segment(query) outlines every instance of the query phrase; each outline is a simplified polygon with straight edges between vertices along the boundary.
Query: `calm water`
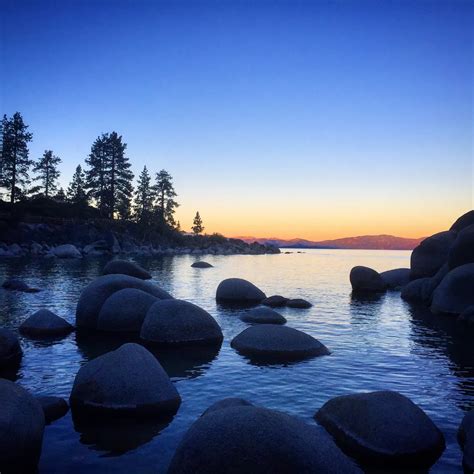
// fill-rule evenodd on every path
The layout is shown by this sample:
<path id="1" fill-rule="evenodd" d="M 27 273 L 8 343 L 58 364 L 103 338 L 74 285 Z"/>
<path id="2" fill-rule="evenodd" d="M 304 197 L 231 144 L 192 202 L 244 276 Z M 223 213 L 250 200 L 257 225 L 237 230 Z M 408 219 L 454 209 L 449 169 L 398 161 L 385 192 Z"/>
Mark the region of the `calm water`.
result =
<path id="1" fill-rule="evenodd" d="M 70 413 L 46 428 L 39 472 L 165 472 L 176 445 L 190 424 L 212 403 L 225 397 L 239 396 L 259 405 L 284 411 L 301 417 L 312 423 L 314 414 L 323 403 L 333 396 L 359 391 L 390 389 L 403 393 L 421 406 L 446 435 L 447 450 L 431 472 L 461 472 L 461 454 L 456 442 L 456 431 L 464 411 L 474 406 L 474 347 L 450 319 L 433 317 L 429 313 L 414 309 L 400 299 L 399 293 L 391 292 L 380 297 L 363 301 L 352 298 L 348 275 L 351 267 L 358 264 L 370 266 L 380 271 L 409 265 L 409 251 L 366 251 L 312 250 L 305 253 L 256 256 L 210 256 L 205 258 L 216 267 L 203 270 L 189 267 L 196 257 L 184 256 L 136 260 L 153 273 L 154 280 L 176 297 L 194 302 L 209 311 L 222 327 L 225 339 L 219 352 L 186 353 L 182 351 L 164 353 L 158 356 L 182 396 L 181 408 L 169 423 L 139 422 L 94 425 L 90 423 L 74 424 Z M 253 364 L 230 348 L 230 340 L 248 325 L 238 320 L 242 310 L 226 310 L 217 306 L 214 299 L 216 287 L 222 279 L 235 276 L 250 279 L 267 293 L 306 298 L 315 305 L 310 310 L 282 309 L 281 313 L 288 319 L 288 325 L 309 333 L 320 340 L 332 351 L 332 355 L 289 365 L 258 366 Z M 99 274 L 105 260 L 97 259 L 69 261 L 38 260 L 0 260 L 0 281 L 8 277 L 24 278 L 30 285 L 44 288 L 43 292 L 32 294 L 0 291 L 0 317 L 2 326 L 15 329 L 29 314 L 44 306 L 74 323 L 75 304 L 83 287 Z M 113 343 L 99 343 L 78 339 L 73 335 L 59 341 L 42 343 L 22 338 L 24 357 L 19 372 L 8 375 L 33 392 L 68 397 L 77 369 L 86 361 L 114 347 Z"/>

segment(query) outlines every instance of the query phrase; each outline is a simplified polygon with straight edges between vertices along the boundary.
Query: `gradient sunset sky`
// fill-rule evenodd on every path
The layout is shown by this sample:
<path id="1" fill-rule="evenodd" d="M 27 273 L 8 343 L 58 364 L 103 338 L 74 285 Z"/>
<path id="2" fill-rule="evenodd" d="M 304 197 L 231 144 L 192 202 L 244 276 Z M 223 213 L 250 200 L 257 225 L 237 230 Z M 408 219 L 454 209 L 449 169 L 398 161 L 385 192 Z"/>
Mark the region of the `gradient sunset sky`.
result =
<path id="1" fill-rule="evenodd" d="M 123 135 L 136 176 L 145 164 L 151 172 L 165 168 L 173 175 L 180 205 L 177 216 L 185 230 L 189 230 L 196 209 L 201 213 L 207 231 L 233 235 L 300 237 L 317 240 L 348 236 L 385 233 L 409 237 L 425 236 L 449 227 L 456 217 L 473 207 L 473 1 L 419 1 L 245 2 L 43 1 L 1 0 L 1 112 L 10 115 L 20 110 L 34 135 L 30 157 L 37 159 L 46 148 L 63 158 L 61 184 L 66 187 L 77 164 L 83 164 L 94 139 L 103 132 L 116 131 Z"/>

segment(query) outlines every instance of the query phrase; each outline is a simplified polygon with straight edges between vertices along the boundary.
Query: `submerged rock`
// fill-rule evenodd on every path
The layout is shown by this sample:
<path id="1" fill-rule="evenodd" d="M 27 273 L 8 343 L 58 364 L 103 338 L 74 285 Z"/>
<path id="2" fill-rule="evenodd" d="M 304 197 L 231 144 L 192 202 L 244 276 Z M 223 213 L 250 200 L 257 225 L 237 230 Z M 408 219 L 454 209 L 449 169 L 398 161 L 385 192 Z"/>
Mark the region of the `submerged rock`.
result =
<path id="1" fill-rule="evenodd" d="M 381 391 L 376 392 L 345 395 L 331 399 L 316 413 L 315 418 L 334 438 L 336 442 L 346 453 L 360 461 L 363 465 L 401 467 L 407 469 L 428 468 L 435 463 L 445 449 L 445 442 L 442 434 L 425 412 L 410 400 L 397 392 Z"/>
<path id="2" fill-rule="evenodd" d="M 196 268 L 210 268 L 214 266 L 209 263 L 204 261 L 197 261 L 192 264 L 191 267 Z"/>
<path id="3" fill-rule="evenodd" d="M 19 341 L 18 337 L 11 331 L 7 329 L 0 328 L 0 368 L 6 368 L 11 367 L 17 364 L 21 360 L 22 354 L 22 350 Z"/>
<path id="4" fill-rule="evenodd" d="M 35 293 L 40 291 L 40 290 L 36 288 L 32 288 L 27 284 L 21 280 L 17 279 L 8 279 L 2 284 L 2 288 L 12 291 L 18 291 L 31 293 Z"/>
<path id="5" fill-rule="evenodd" d="M 145 341 L 163 345 L 221 344 L 223 337 L 222 332 L 218 324 L 208 312 L 194 304 L 181 300 L 171 299 L 173 300 L 163 300 L 155 302 L 148 311 L 141 329 L 140 336 Z"/>
<path id="6" fill-rule="evenodd" d="M 230 278 L 222 281 L 218 286 L 216 293 L 216 299 L 219 303 L 236 304 L 257 304 L 267 297 L 260 289 L 250 282 L 246 280 L 238 278 Z"/>
<path id="7" fill-rule="evenodd" d="M 467 412 L 463 419 L 458 432 L 458 440 L 464 454 L 463 457 L 463 466 L 465 471 L 470 473 L 474 472 L 474 410 L 470 410 L 472 411 Z"/>
<path id="8" fill-rule="evenodd" d="M 306 300 L 299 298 L 295 298 L 297 299 L 290 299 L 286 302 L 286 306 L 291 308 L 306 309 L 312 307 L 312 304 Z"/>
<path id="9" fill-rule="evenodd" d="M 220 400 L 216 402 L 205 410 L 205 412 L 200 416 L 204 416 L 207 414 L 220 410 L 234 407 L 245 406 L 254 406 L 249 402 L 244 399 L 231 397 Z"/>
<path id="10" fill-rule="evenodd" d="M 288 300 L 289 299 L 280 295 L 273 295 L 271 296 L 266 298 L 261 301 L 261 304 L 266 306 L 273 307 L 281 307 L 285 306 Z"/>
<path id="11" fill-rule="evenodd" d="M 141 279 L 122 274 L 113 274 L 99 277 L 93 281 L 82 291 L 76 310 L 76 326 L 84 328 L 96 329 L 99 315 L 101 309 L 106 300 L 114 293 L 125 288 L 133 288 L 141 290 L 152 295 L 160 299 L 170 299 L 173 297 L 154 284 Z"/>
<path id="12" fill-rule="evenodd" d="M 55 247 L 53 250 L 53 252 L 56 257 L 63 258 L 82 258 L 82 254 L 81 253 L 77 248 L 77 247 L 71 244 L 65 244 Z"/>
<path id="13" fill-rule="evenodd" d="M 103 275 L 116 274 L 122 274 L 137 278 L 144 280 L 151 279 L 152 277 L 150 273 L 144 269 L 134 262 L 130 261 L 116 259 L 111 261 L 106 264 L 103 270 Z"/>
<path id="14" fill-rule="evenodd" d="M 152 295 L 144 291 L 133 288 L 126 288 L 112 294 L 103 304 L 98 317 L 97 329 L 101 331 L 139 333 L 146 315 L 150 307 L 159 299 Z"/>
<path id="15" fill-rule="evenodd" d="M 434 291 L 432 301 L 431 310 L 435 313 L 460 314 L 470 306 L 474 305 L 474 263 L 464 265 L 460 266 L 450 271 L 443 279 Z"/>
<path id="16" fill-rule="evenodd" d="M 326 347 L 316 339 L 305 333 L 286 326 L 270 324 L 251 326 L 244 330 L 232 340 L 231 346 L 240 353 L 256 360 L 278 360 L 285 361 L 298 360 L 310 357 L 325 355 L 330 353 Z"/>
<path id="17" fill-rule="evenodd" d="M 256 308 L 243 315 L 242 315 L 240 319 L 245 322 L 251 323 L 270 324 L 285 324 L 286 320 L 281 314 L 269 308 Z"/>
<path id="18" fill-rule="evenodd" d="M 41 452 L 45 422 L 45 418 L 40 403 L 28 392 L 22 387 L 4 379 L 0 379 L 0 472 L 13 473 L 35 472 Z"/>
<path id="19" fill-rule="evenodd" d="M 49 310 L 45 309 L 40 309 L 28 318 L 20 325 L 19 330 L 22 334 L 34 337 L 53 337 L 66 335 L 74 330 L 73 326 L 64 319 L 55 314 Z"/>
<path id="20" fill-rule="evenodd" d="M 387 285 L 379 273 L 372 269 L 368 267 L 362 266 L 353 267 L 350 273 L 350 281 L 354 292 L 381 292 L 387 290 Z"/>
<path id="21" fill-rule="evenodd" d="M 460 231 L 450 250 L 448 258 L 448 263 L 449 269 L 453 269 L 459 266 L 469 263 L 474 263 L 474 223 Z"/>
<path id="22" fill-rule="evenodd" d="M 396 269 L 390 270 L 380 273 L 380 275 L 386 284 L 389 289 L 399 289 L 407 285 L 410 281 L 410 268 L 398 268 Z"/>
<path id="23" fill-rule="evenodd" d="M 100 412 L 128 412 L 136 414 L 149 414 L 156 415 L 174 413 L 179 406 L 181 399 L 177 391 L 159 362 L 150 352 L 140 345 L 132 343 L 126 343 L 116 350 L 105 354 L 90 361 L 81 367 L 75 378 L 70 398 L 70 403 L 73 408 L 83 408 Z"/>
<path id="24" fill-rule="evenodd" d="M 352 473 L 361 472 L 356 465 L 339 450 L 330 438 L 322 430 L 299 419 L 277 411 L 251 406 L 233 406 L 221 409 L 210 409 L 191 426 L 181 441 L 172 459 L 168 474 L 249 473 L 256 474 L 311 473 Z"/>
<path id="25" fill-rule="evenodd" d="M 51 396 L 37 396 L 36 399 L 40 404 L 43 410 L 45 418 L 46 423 L 49 424 L 54 421 L 61 418 L 66 415 L 69 410 L 69 406 L 67 402 L 63 398 L 59 397 Z"/>

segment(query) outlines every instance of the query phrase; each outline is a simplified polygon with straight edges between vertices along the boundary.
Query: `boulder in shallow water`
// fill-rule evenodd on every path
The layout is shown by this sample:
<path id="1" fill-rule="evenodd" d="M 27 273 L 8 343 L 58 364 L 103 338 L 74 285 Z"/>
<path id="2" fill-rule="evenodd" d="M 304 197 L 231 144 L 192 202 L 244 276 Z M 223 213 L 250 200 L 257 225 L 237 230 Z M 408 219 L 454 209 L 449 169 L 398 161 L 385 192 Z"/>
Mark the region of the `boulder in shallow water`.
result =
<path id="1" fill-rule="evenodd" d="M 140 336 L 144 341 L 162 345 L 204 345 L 221 344 L 223 337 L 222 332 L 219 326 L 213 317 L 205 310 L 187 301 L 173 299 L 157 301 L 149 308 L 141 329 Z"/>
<path id="2" fill-rule="evenodd" d="M 451 227 L 450 230 L 452 231 L 459 232 L 463 230 L 465 228 L 471 225 L 474 225 L 474 210 L 470 210 L 458 218 Z"/>
<path id="3" fill-rule="evenodd" d="M 82 258 L 82 255 L 75 245 L 69 244 L 65 244 L 55 247 L 53 250 L 53 252 L 56 257 L 63 258 Z"/>
<path id="4" fill-rule="evenodd" d="M 431 310 L 435 313 L 460 314 L 470 306 L 474 305 L 474 263 L 464 265 L 460 266 L 450 271 L 443 279 L 434 291 L 432 301 Z"/>
<path id="5" fill-rule="evenodd" d="M 261 301 L 261 304 L 266 306 L 273 307 L 281 307 L 285 306 L 288 300 L 289 299 L 280 295 L 273 295 L 269 297 L 268 297 Z"/>
<path id="6" fill-rule="evenodd" d="M 230 278 L 222 281 L 218 286 L 216 293 L 216 300 L 220 303 L 228 304 L 249 305 L 261 303 L 260 302 L 267 297 L 260 289 L 250 282 L 244 279 L 238 278 Z"/>
<path id="7" fill-rule="evenodd" d="M 398 467 L 407 469 L 428 468 L 435 463 L 445 449 L 445 441 L 441 432 L 423 410 L 406 397 L 397 392 L 387 391 L 345 395 L 331 399 L 316 413 L 315 418 L 333 437 L 341 449 L 365 466 L 388 467 Z"/>
<path id="8" fill-rule="evenodd" d="M 253 309 L 241 316 L 241 320 L 248 323 L 269 324 L 285 324 L 286 320 L 281 314 L 269 308 L 263 307 Z"/>
<path id="9" fill-rule="evenodd" d="M 457 237 L 450 249 L 448 260 L 448 265 L 449 269 L 453 269 L 459 266 L 469 263 L 474 263 L 474 224 L 464 228 L 461 232 L 459 232 Z"/>
<path id="10" fill-rule="evenodd" d="M 116 274 L 122 274 L 137 278 L 144 280 L 151 279 L 152 277 L 150 273 L 144 269 L 134 262 L 130 261 L 116 259 L 111 261 L 106 264 L 103 270 L 103 275 Z"/>
<path id="11" fill-rule="evenodd" d="M 17 279 L 8 279 L 3 282 L 2 287 L 3 288 L 7 290 L 14 291 L 18 291 L 30 293 L 35 293 L 40 291 L 39 289 L 33 288 L 32 288 L 27 284 L 21 280 Z"/>
<path id="12" fill-rule="evenodd" d="M 197 261 L 192 264 L 191 267 L 196 268 L 210 268 L 214 266 L 209 263 L 204 261 Z"/>
<path id="13" fill-rule="evenodd" d="M 401 297 L 402 299 L 411 303 L 429 305 L 430 303 L 431 291 L 430 293 L 431 282 L 431 278 L 426 277 L 414 280 L 410 282 L 404 286 L 401 292 Z"/>
<path id="14" fill-rule="evenodd" d="M 43 410 L 45 418 L 46 423 L 49 424 L 54 421 L 66 415 L 69 410 L 69 406 L 67 402 L 63 398 L 59 397 L 51 396 L 39 396 L 35 397 L 40 404 Z"/>
<path id="15" fill-rule="evenodd" d="M 464 454 L 463 457 L 463 465 L 465 472 L 470 473 L 474 472 L 474 409 L 466 413 L 459 428 L 458 435 L 458 440 Z"/>
<path id="16" fill-rule="evenodd" d="M 20 325 L 19 330 L 22 334 L 33 337 L 54 337 L 66 335 L 74 330 L 73 326 L 64 319 L 47 309 L 40 309 L 28 318 Z"/>
<path id="17" fill-rule="evenodd" d="M 14 366 L 20 362 L 22 355 L 22 350 L 19 341 L 18 337 L 11 331 L 7 329 L 0 328 L 0 368 L 8 368 Z"/>
<path id="18" fill-rule="evenodd" d="M 139 333 L 146 315 L 149 309 L 158 299 L 154 296 L 144 291 L 134 288 L 126 288 L 112 294 L 103 304 L 98 317 L 97 329 L 101 331 L 114 332 L 118 332 Z"/>
<path id="19" fill-rule="evenodd" d="M 176 412 L 181 400 L 180 396 L 164 370 L 155 357 L 146 349 L 140 345 L 132 343 L 127 343 L 115 350 L 93 359 L 81 367 L 76 376 L 70 398 L 70 403 L 73 409 L 85 409 L 101 412 L 110 412 L 140 414 L 164 415 Z"/>
<path id="20" fill-rule="evenodd" d="M 0 472 L 13 473 L 35 472 L 40 457 L 45 423 L 45 418 L 40 404 L 32 395 L 19 385 L 4 379 L 0 379 Z"/>
<path id="21" fill-rule="evenodd" d="M 350 276 L 350 281 L 354 292 L 381 292 L 387 290 L 387 285 L 379 273 L 372 269 L 368 267 L 362 266 L 356 266 L 351 269 Z"/>
<path id="22" fill-rule="evenodd" d="M 224 409 L 210 409 L 193 424 L 186 433 L 177 448 L 168 470 L 168 474 L 248 473 L 257 474 L 318 473 L 357 473 L 361 472 L 355 464 L 341 452 L 327 434 L 316 426 L 307 424 L 302 420 L 277 411 L 251 406 L 231 406 Z"/>
<path id="23" fill-rule="evenodd" d="M 213 412 L 219 410 L 224 409 L 241 406 L 253 406 L 252 404 L 244 399 L 235 397 L 230 397 L 218 401 L 214 403 L 214 404 L 207 408 L 201 416 L 205 416 L 205 415 Z"/>
<path id="24" fill-rule="evenodd" d="M 307 309 L 313 306 L 312 305 L 312 304 L 306 300 L 300 298 L 296 298 L 294 299 L 290 299 L 286 302 L 286 306 L 292 308 L 303 309 Z"/>
<path id="25" fill-rule="evenodd" d="M 76 323 L 77 327 L 95 329 L 97 328 L 98 317 L 101 309 L 106 300 L 114 293 L 122 289 L 129 288 L 139 289 L 160 299 L 170 299 L 173 297 L 154 284 L 141 279 L 121 274 L 115 275 L 106 275 L 99 277 L 93 281 L 82 291 L 76 310 Z"/>
<path id="26" fill-rule="evenodd" d="M 411 268 L 410 277 L 412 280 L 421 278 L 434 276 L 439 269 L 447 262 L 450 248 L 456 238 L 456 233 L 453 231 L 445 231 L 436 234 L 423 240 L 412 252 L 411 257 Z"/>
<path id="27" fill-rule="evenodd" d="M 273 360 L 280 361 L 286 361 L 299 360 L 316 356 L 327 355 L 331 352 L 322 343 L 308 334 L 286 326 L 270 324 L 263 324 L 249 327 L 243 331 L 232 340 L 231 346 L 240 353 L 254 360 L 269 361 Z"/>
<path id="28" fill-rule="evenodd" d="M 388 288 L 393 290 L 400 289 L 406 285 L 410 282 L 410 268 L 398 268 L 396 269 L 390 270 L 380 273 L 380 275 L 386 284 Z"/>

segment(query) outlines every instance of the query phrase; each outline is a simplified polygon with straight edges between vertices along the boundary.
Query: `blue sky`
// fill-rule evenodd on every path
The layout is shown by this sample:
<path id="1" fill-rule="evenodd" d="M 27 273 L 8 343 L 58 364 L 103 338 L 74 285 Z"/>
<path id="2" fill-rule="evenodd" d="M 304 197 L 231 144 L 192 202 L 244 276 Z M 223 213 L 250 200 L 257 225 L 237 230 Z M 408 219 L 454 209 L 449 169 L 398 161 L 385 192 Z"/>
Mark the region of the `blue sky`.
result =
<path id="1" fill-rule="evenodd" d="M 167 169 L 174 177 L 181 206 L 177 215 L 184 229 L 190 227 L 195 210 L 199 210 L 209 231 L 219 231 L 229 235 L 246 235 L 321 238 L 380 233 L 420 236 L 444 229 L 459 214 L 473 207 L 473 3 L 469 1 L 424 1 L 250 2 L 222 1 L 218 2 L 2 1 L 1 110 L 9 115 L 20 110 L 34 135 L 30 156 L 37 159 L 47 147 L 62 158 L 63 185 L 67 185 L 76 165 L 83 162 L 94 139 L 101 133 L 114 130 L 123 135 L 136 175 L 146 163 L 150 170 Z"/>

